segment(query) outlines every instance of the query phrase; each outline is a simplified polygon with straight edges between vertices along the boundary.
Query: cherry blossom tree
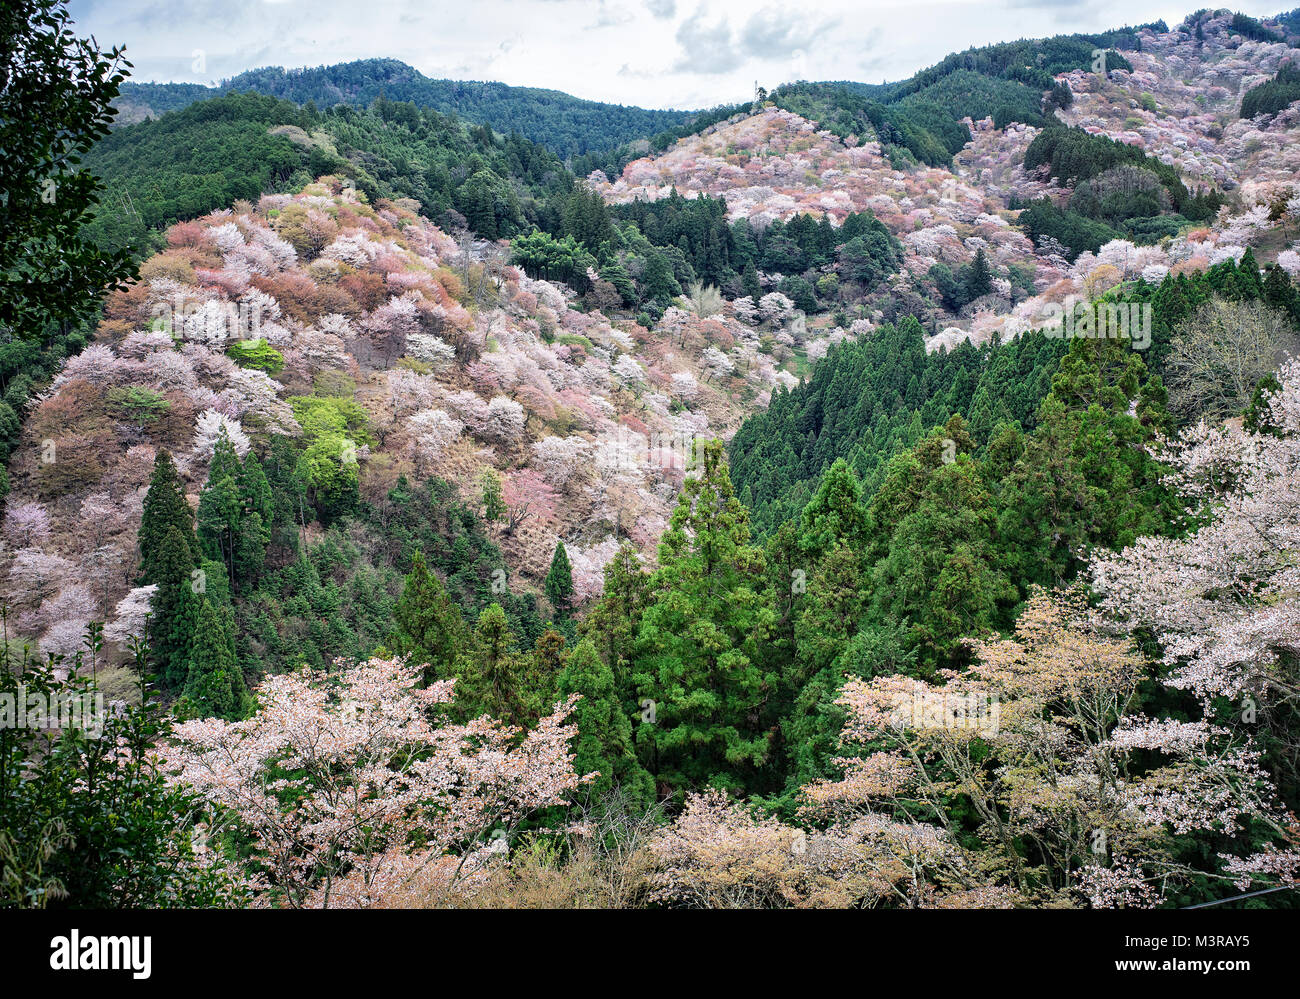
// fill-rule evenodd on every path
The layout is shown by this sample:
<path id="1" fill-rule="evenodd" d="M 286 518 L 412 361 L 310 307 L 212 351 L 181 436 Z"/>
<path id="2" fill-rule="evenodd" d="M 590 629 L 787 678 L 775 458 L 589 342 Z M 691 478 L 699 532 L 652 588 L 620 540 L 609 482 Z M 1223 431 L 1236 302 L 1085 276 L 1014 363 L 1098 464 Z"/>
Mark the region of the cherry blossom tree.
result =
<path id="1" fill-rule="evenodd" d="M 49 539 L 51 524 L 49 514 L 40 502 L 28 502 L 9 506 L 5 511 L 4 524 L 4 538 L 11 546 L 23 548 L 37 546 Z"/>
<path id="2" fill-rule="evenodd" d="M 532 445 L 533 461 L 547 481 L 558 488 L 564 487 L 585 464 L 589 458 L 591 450 L 591 444 L 581 437 L 571 436 L 562 438 L 554 436 L 548 436 Z"/>
<path id="3" fill-rule="evenodd" d="M 223 430 L 227 433 L 234 449 L 241 459 L 246 456 L 251 446 L 251 442 L 237 421 L 224 414 L 213 409 L 208 409 L 201 413 L 196 421 L 194 436 L 194 455 L 204 462 L 211 458 L 217 441 Z"/>
<path id="4" fill-rule="evenodd" d="M 1207 720 L 1179 721 L 1151 718 L 1137 710 L 1137 688 L 1152 672 L 1125 635 L 1115 636 L 1096 622 L 1078 595 L 1038 593 L 1031 596 L 1010 639 L 974 643 L 977 660 L 965 673 L 943 671 L 943 685 L 892 675 L 848 682 L 840 702 L 848 713 L 844 742 L 862 750 L 841 760 L 843 779 L 814 782 L 804 788 L 805 814 L 847 823 L 856 815 L 902 815 L 943 828 L 959 855 L 947 871 L 932 872 L 936 889 L 952 882 L 1009 890 L 1030 904 L 1154 904 L 1199 874 L 1177 858 L 1176 837 L 1213 834 L 1239 847 L 1232 856 L 1245 860 L 1256 823 L 1284 836 L 1287 817 L 1278 805 L 1257 749 L 1234 733 Z M 984 848 L 958 847 L 954 806 L 958 797 L 972 810 Z M 1240 867 L 1219 870 L 1219 877 L 1239 876 Z M 1137 754 L 1158 761 L 1137 766 Z"/>
<path id="5" fill-rule="evenodd" d="M 398 660 L 375 659 L 323 676 L 300 672 L 268 677 L 258 691 L 259 710 L 246 721 L 200 720 L 180 724 L 161 756 L 175 782 L 193 787 L 210 805 L 214 816 L 229 815 L 247 832 L 253 845 L 252 882 L 263 905 L 370 907 L 433 871 L 446 872 L 448 888 L 454 886 L 467 865 L 482 861 L 489 833 L 498 830 L 507 840 L 522 820 L 539 809 L 564 803 L 567 795 L 595 776 L 577 776 L 568 744 L 576 730 L 567 720 L 577 697 L 562 702 L 525 733 L 484 716 L 460 726 L 430 721 L 453 697 L 453 680 L 420 687 L 421 666 Z"/>
<path id="6" fill-rule="evenodd" d="M 464 424 L 444 411 L 437 409 L 424 409 L 416 413 L 407 420 L 406 426 L 415 446 L 418 459 L 427 465 L 435 464 L 449 447 L 458 440 L 464 429 Z"/>
<path id="7" fill-rule="evenodd" d="M 146 621 L 152 610 L 152 599 L 157 590 L 156 583 L 146 586 L 133 588 L 116 604 L 114 620 L 108 623 L 104 629 L 104 637 L 111 641 L 124 645 L 132 638 L 144 638 Z"/>

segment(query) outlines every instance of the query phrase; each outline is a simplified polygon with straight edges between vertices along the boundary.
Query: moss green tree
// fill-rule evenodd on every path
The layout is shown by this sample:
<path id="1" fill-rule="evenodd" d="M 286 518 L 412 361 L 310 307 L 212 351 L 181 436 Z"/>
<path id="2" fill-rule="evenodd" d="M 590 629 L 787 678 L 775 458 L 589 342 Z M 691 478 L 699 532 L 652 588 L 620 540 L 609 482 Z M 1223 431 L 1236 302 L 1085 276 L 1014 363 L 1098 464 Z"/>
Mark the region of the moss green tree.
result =
<path id="1" fill-rule="evenodd" d="M 647 763 L 661 784 L 676 792 L 710 783 L 741 789 L 754 782 L 771 751 L 774 723 L 765 710 L 779 677 L 763 665 L 762 647 L 775 618 L 763 595 L 765 568 L 762 551 L 750 543 L 748 514 L 734 494 L 720 441 L 697 444 L 693 458 L 698 473 L 687 479 L 659 549 L 659 566 L 649 587 L 654 596 L 643 617 L 637 644 L 635 675 L 641 696 L 653 702 L 654 721 Z"/>
<path id="2" fill-rule="evenodd" d="M 452 676 L 457 656 L 466 648 L 467 630 L 459 610 L 451 600 L 438 576 L 428 569 L 422 553 L 417 552 L 412 559 L 412 567 L 393 613 L 395 628 L 389 641 L 395 652 L 408 656 L 425 666 L 424 677 L 427 682 Z"/>
<path id="3" fill-rule="evenodd" d="M 562 699 L 576 693 L 582 696 L 572 717 L 578 728 L 578 736 L 573 746 L 575 757 L 575 771 L 581 774 L 596 772 L 601 774 L 590 787 L 591 795 L 599 798 L 615 787 L 621 788 L 635 808 L 646 808 L 654 802 L 654 781 L 637 759 L 633 742 L 631 722 L 621 702 L 612 669 L 602 661 L 591 639 L 583 639 L 569 654 L 558 679 L 558 694 Z"/>

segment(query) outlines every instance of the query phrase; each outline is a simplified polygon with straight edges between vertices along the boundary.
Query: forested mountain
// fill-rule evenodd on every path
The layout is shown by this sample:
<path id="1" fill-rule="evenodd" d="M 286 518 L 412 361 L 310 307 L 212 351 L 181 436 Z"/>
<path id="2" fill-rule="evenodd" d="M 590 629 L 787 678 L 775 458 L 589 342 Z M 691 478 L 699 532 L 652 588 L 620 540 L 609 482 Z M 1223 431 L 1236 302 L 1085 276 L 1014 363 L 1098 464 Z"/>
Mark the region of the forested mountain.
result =
<path id="1" fill-rule="evenodd" d="M 534 223 L 547 224 L 545 199 L 570 193 L 572 178 L 553 154 L 516 134 L 500 137 L 485 128 L 471 128 L 455 117 L 383 100 L 362 111 L 343 105 L 321 113 L 275 98 L 248 93 L 204 100 L 159 118 L 117 128 L 91 151 L 86 166 L 106 180 L 108 209 L 97 219 L 93 230 L 109 245 L 156 249 L 147 236 L 179 220 L 197 217 L 239 199 L 254 200 L 262 193 L 297 190 L 318 175 L 342 171 L 368 196 L 416 198 L 431 217 L 451 209 L 460 212 L 477 232 L 489 238 L 514 235 Z"/>
<path id="2" fill-rule="evenodd" d="M 689 122 L 694 114 L 688 111 L 652 110 L 580 99 L 561 92 L 489 82 L 431 79 L 397 59 L 370 59 L 328 66 L 294 69 L 268 67 L 246 71 L 211 88 L 190 84 L 124 83 L 118 105 L 128 122 L 147 115 L 155 117 L 213 95 L 250 91 L 325 110 L 341 104 L 364 109 L 378 99 L 415 104 L 418 108 L 453 114 L 470 122 L 488 125 L 502 134 L 516 132 L 564 158 L 610 149 L 630 140 L 648 137 Z"/>

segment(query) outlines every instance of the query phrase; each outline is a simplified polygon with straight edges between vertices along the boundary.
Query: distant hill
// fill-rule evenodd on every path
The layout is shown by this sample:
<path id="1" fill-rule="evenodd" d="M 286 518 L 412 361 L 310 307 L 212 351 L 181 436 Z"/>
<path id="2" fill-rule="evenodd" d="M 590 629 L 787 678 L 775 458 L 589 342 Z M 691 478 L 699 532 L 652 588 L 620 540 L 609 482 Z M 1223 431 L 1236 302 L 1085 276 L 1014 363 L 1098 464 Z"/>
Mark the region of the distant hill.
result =
<path id="1" fill-rule="evenodd" d="M 550 220 L 538 202 L 550 195 L 565 195 L 573 180 L 554 153 L 515 134 L 498 140 L 485 128 L 467 125 L 455 116 L 390 100 L 363 110 L 344 105 L 320 111 L 258 93 L 239 93 L 198 101 L 165 116 L 118 127 L 92 149 L 84 163 L 106 183 L 105 207 L 91 228 L 101 245 L 132 248 L 138 254 L 154 249 L 158 231 L 175 222 L 197 217 L 240 200 L 256 201 L 262 193 L 296 191 L 317 176 L 336 173 L 350 177 L 369 198 L 414 197 L 431 216 L 452 208 L 464 214 L 475 231 L 490 238 L 508 237 L 535 224 L 547 225 Z"/>
<path id="2" fill-rule="evenodd" d="M 1044 122 L 1044 93 L 1052 100 L 1055 74 L 1090 67 L 1098 50 L 1106 49 L 1106 70 L 1132 68 L 1120 51 L 1140 48 L 1139 29 L 1125 28 L 1100 34 L 1079 34 L 995 44 L 951 54 L 939 63 L 899 82 L 877 85 L 843 82 L 800 82 L 779 87 L 771 94 L 776 105 L 806 117 L 840 136 L 872 134 L 897 155 L 903 150 L 916 160 L 933 166 L 944 165 L 970 140 L 970 133 L 959 121 L 968 116 L 975 120 L 992 117 L 1000 128 L 1013 121 L 1041 127 Z M 1147 26 L 1164 32 L 1163 23 Z M 1068 104 L 1067 94 L 1056 99 Z"/>
<path id="3" fill-rule="evenodd" d="M 380 97 L 456 115 L 471 122 L 488 124 L 502 134 L 517 132 L 564 158 L 607 149 L 684 125 L 696 117 L 692 111 L 655 110 L 583 100 L 559 91 L 486 82 L 431 79 L 405 63 L 391 59 L 370 59 L 328 66 L 293 69 L 269 67 L 247 71 L 212 88 L 194 84 L 126 82 L 122 87 L 118 105 L 124 124 L 154 117 L 219 94 L 253 91 L 304 105 L 311 101 L 323 111 L 340 103 L 363 108 Z"/>

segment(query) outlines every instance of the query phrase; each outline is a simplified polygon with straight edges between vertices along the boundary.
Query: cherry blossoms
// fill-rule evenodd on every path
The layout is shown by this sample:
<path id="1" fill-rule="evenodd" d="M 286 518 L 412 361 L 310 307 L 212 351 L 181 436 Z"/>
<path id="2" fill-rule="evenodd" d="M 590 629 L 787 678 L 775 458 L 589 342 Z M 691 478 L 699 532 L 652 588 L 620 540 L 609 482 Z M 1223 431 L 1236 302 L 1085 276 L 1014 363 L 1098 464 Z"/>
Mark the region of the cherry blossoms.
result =
<path id="1" fill-rule="evenodd" d="M 209 803 L 215 820 L 233 820 L 253 838 L 257 872 L 252 883 L 263 905 L 368 907 L 382 905 L 392 893 L 449 891 L 492 854 L 490 833 L 508 837 L 521 820 L 538 809 L 562 803 L 585 780 L 575 773 L 568 743 L 575 731 L 566 720 L 577 698 L 570 698 L 524 734 L 485 717 L 458 726 L 437 722 L 438 707 L 453 699 L 453 680 L 419 688 L 420 667 L 397 660 L 375 659 L 322 676 L 297 673 L 267 677 L 258 692 L 259 710 L 244 722 L 205 720 L 179 724 L 161 759 L 177 781 L 195 789 Z"/>

